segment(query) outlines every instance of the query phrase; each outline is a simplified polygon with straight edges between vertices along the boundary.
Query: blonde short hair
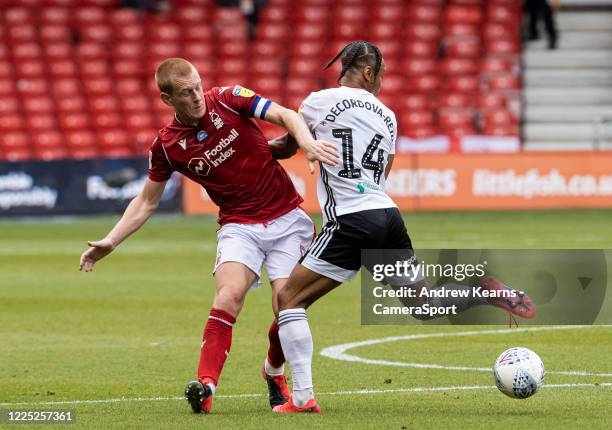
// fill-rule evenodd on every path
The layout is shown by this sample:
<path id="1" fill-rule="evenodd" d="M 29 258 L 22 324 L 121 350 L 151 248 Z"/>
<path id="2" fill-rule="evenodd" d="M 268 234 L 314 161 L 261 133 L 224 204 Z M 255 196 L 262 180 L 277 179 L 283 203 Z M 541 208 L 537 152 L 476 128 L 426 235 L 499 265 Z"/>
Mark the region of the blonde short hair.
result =
<path id="1" fill-rule="evenodd" d="M 187 76 L 196 71 L 194 66 L 189 62 L 182 58 L 170 58 L 163 61 L 157 68 L 155 74 L 156 83 L 160 91 L 165 93 L 172 94 L 173 90 L 173 84 L 172 79 L 176 77 L 182 77 Z"/>

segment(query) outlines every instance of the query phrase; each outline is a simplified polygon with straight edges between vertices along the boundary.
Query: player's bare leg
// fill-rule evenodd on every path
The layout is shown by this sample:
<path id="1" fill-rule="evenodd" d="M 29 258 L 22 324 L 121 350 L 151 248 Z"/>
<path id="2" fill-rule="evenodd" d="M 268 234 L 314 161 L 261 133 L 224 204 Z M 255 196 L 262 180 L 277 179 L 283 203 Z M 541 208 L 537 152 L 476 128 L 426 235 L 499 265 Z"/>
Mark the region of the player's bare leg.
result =
<path id="1" fill-rule="evenodd" d="M 279 413 L 287 413 L 304 412 L 319 413 L 320 409 L 314 399 L 311 367 L 313 348 L 312 337 L 308 323 L 305 310 L 318 299 L 337 287 L 340 283 L 310 270 L 298 263 L 292 272 L 289 280 L 278 296 L 279 306 L 279 335 L 285 356 L 291 367 L 293 382 L 293 392 L 291 398 L 285 404 L 274 407 L 273 411 Z"/>
<path id="2" fill-rule="evenodd" d="M 269 349 L 262 368 L 262 375 L 267 384 L 268 390 L 268 395 L 271 408 L 286 403 L 290 396 L 290 391 L 287 385 L 284 368 L 285 358 L 280 341 L 279 334 L 279 327 L 275 318 L 271 324 L 268 331 L 269 345 Z M 282 278 L 271 281 L 272 295 L 272 306 L 274 314 L 278 315 L 278 293 L 288 280 L 286 278 Z"/>
<path id="3" fill-rule="evenodd" d="M 232 262 L 227 262 L 220 265 L 215 272 L 215 280 L 216 288 L 214 301 L 204 331 L 198 370 L 198 380 L 192 382 L 186 387 L 185 394 L 188 401 L 195 413 L 207 413 L 211 411 L 212 399 L 223 367 L 231 346 L 232 334 L 232 327 L 242 308 L 246 294 L 251 286 L 257 279 L 257 275 L 242 263 Z"/>

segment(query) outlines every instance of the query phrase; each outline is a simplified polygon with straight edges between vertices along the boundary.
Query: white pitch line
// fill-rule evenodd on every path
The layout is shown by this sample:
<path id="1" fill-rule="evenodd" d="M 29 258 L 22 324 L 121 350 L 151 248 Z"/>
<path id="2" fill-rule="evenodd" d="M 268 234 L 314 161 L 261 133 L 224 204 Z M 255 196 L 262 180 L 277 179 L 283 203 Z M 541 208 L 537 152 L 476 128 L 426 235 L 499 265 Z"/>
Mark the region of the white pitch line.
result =
<path id="1" fill-rule="evenodd" d="M 498 388 L 496 386 L 460 386 L 438 387 L 420 387 L 389 389 L 372 389 L 350 390 L 331 392 L 318 392 L 316 396 L 364 395 L 377 394 L 409 393 L 421 393 L 447 391 L 495 390 Z M 140 397 L 135 398 L 118 398 L 106 399 L 84 400 L 38 402 L 0 403 L 0 407 L 6 407 L 32 405 L 48 406 L 55 405 L 101 404 L 131 402 L 158 401 L 175 401 L 184 400 L 184 397 L 152 397 L 148 398 Z M 588 387 L 594 388 L 603 387 L 612 387 L 612 383 L 571 383 L 569 384 L 546 384 L 541 388 L 565 388 Z M 216 395 L 215 398 L 250 398 L 267 397 L 267 394 L 257 393 L 251 394 Z"/>
<path id="2" fill-rule="evenodd" d="M 333 359 L 345 361 L 379 365 L 418 368 L 435 369 L 457 371 L 468 371 L 491 372 L 492 368 L 453 366 L 425 363 L 397 362 L 393 361 L 369 359 L 360 357 L 356 355 L 347 354 L 346 351 L 359 347 L 375 345 L 392 342 L 410 340 L 450 337 L 459 337 L 492 334 L 509 334 L 521 332 L 532 332 L 558 330 L 585 329 L 606 327 L 610 329 L 610 326 L 548 326 L 540 327 L 471 331 L 417 334 L 382 338 L 349 343 L 324 348 L 320 353 L 323 356 Z M 581 371 L 546 371 L 547 374 L 554 374 L 570 376 L 585 376 L 612 377 L 612 373 L 600 373 Z"/>

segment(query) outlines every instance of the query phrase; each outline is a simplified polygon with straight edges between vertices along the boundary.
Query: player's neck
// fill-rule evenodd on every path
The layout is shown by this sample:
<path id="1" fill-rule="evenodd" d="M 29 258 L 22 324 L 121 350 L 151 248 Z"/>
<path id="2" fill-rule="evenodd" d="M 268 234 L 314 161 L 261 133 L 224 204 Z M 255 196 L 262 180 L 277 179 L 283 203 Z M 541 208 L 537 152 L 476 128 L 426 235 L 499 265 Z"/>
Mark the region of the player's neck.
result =
<path id="1" fill-rule="evenodd" d="M 340 81 L 339 83 L 341 86 L 369 91 L 362 83 L 354 79 L 349 79 L 345 77 L 343 77 Z"/>
<path id="2" fill-rule="evenodd" d="M 184 125 L 193 127 L 197 126 L 200 122 L 202 118 L 195 118 L 186 116 L 180 113 L 176 112 L 176 116 L 180 123 Z M 206 112 L 205 110 L 204 115 Z"/>

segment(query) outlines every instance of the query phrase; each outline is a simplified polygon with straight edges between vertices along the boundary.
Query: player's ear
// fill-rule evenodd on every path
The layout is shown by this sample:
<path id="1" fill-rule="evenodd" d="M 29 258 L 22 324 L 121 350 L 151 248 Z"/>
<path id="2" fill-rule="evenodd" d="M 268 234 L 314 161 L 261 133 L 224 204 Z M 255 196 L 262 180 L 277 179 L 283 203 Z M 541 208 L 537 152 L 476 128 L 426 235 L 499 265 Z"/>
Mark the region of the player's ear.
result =
<path id="1" fill-rule="evenodd" d="M 371 84 L 375 82 L 376 76 L 375 76 L 373 67 L 372 67 L 368 65 L 364 67 L 362 72 L 365 80 L 369 83 Z"/>
<path id="2" fill-rule="evenodd" d="M 171 97 L 168 93 L 164 92 L 160 92 L 160 97 L 163 103 L 167 105 L 172 107 L 173 106 L 171 102 Z"/>

